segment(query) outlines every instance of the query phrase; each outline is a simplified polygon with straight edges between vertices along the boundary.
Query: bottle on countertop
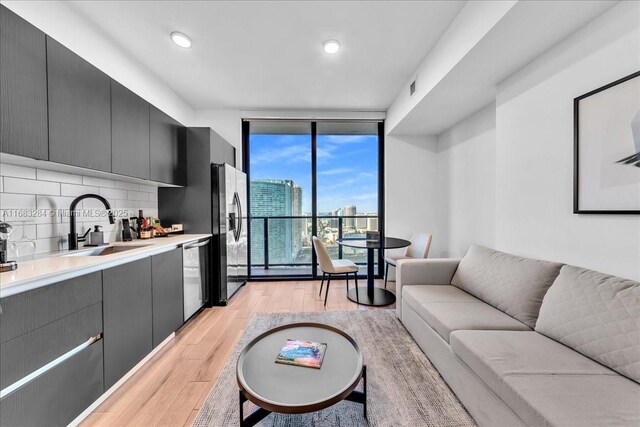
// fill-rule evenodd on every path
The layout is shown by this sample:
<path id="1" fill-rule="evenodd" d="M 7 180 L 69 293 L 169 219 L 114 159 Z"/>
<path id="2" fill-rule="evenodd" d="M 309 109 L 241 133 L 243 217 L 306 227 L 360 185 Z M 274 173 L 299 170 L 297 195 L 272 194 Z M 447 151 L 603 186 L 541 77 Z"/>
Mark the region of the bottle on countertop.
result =
<path id="1" fill-rule="evenodd" d="M 140 208 L 138 216 L 136 219 L 137 238 L 142 240 L 142 233 L 144 230 L 144 221 L 143 210 L 141 209 Z"/>

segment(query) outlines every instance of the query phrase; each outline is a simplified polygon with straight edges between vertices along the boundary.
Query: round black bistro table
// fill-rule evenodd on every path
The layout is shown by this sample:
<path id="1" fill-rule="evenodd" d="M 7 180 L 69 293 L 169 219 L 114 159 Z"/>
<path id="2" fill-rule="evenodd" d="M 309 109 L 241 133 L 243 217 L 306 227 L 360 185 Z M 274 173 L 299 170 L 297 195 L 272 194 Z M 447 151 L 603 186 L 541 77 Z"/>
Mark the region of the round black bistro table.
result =
<path id="1" fill-rule="evenodd" d="M 361 239 L 340 239 L 336 242 L 341 245 L 354 248 L 367 249 L 367 286 L 358 288 L 357 294 L 355 288 L 348 291 L 348 298 L 352 301 L 365 305 L 372 306 L 383 306 L 393 304 L 396 300 L 395 294 L 385 289 L 374 286 L 374 250 L 395 249 L 409 246 L 412 242 L 402 239 L 389 237 L 385 237 L 377 241 L 373 241 Z"/>

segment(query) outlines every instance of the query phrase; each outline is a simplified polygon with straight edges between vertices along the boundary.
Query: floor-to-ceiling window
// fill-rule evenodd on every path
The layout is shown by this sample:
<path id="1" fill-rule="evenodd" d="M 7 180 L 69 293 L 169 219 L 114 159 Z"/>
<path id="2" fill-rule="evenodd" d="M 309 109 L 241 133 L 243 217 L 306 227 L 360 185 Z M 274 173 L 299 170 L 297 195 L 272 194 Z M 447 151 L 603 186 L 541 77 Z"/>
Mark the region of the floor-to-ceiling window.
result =
<path id="1" fill-rule="evenodd" d="M 381 231 L 383 198 L 382 189 L 382 123 L 370 121 L 322 121 L 246 120 L 243 125 L 243 136 L 245 147 L 245 170 L 249 177 L 250 247 L 250 277 L 317 277 L 316 260 L 312 248 L 311 237 L 315 235 L 322 239 L 333 258 L 348 258 L 361 265 L 362 275 L 366 268 L 366 252 L 339 246 L 336 241 L 340 238 L 363 238 L 368 230 Z"/>

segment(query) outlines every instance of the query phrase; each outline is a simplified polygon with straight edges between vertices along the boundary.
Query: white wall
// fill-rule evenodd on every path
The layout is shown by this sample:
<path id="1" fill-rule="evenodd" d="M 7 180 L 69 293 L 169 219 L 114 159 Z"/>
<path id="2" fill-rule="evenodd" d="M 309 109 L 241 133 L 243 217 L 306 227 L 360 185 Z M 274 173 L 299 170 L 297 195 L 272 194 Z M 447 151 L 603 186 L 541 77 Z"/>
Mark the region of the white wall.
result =
<path id="1" fill-rule="evenodd" d="M 442 256 L 451 257 L 462 257 L 473 242 L 490 247 L 495 247 L 496 167 L 495 103 L 491 103 L 477 112 L 438 136 L 438 181 L 439 201 L 438 222 L 446 239 Z"/>
<path id="2" fill-rule="evenodd" d="M 385 230 L 387 235 L 395 237 L 408 238 L 415 232 L 428 232 L 434 234 L 431 252 L 432 256 L 441 256 L 446 247 L 444 242 L 445 238 L 438 224 L 437 209 L 437 143 L 435 137 L 393 137 L 387 136 L 385 140 Z"/>
<path id="3" fill-rule="evenodd" d="M 389 108 L 387 114 L 387 132 L 391 132 L 399 123 L 430 91 L 434 89 L 449 72 L 465 57 L 478 42 L 482 40 L 497 23 L 513 8 L 517 1 L 507 0 L 499 1 L 468 1 L 437 43 L 432 49 L 409 81 L 404 86 Z M 411 96 L 408 90 L 410 83 L 416 80 L 416 92 Z"/>
<path id="4" fill-rule="evenodd" d="M 622 2 L 535 60 L 499 85 L 496 100 L 439 135 L 436 142 L 427 137 L 397 139 L 387 136 L 387 228 L 389 235 L 407 236 L 415 229 L 428 229 L 434 233 L 431 257 L 460 257 L 473 242 L 520 255 L 569 263 L 640 281 L 640 217 L 617 215 L 573 215 L 573 98 L 640 69 L 640 2 Z M 415 205 L 406 210 L 406 200 Z"/>
<path id="5" fill-rule="evenodd" d="M 515 253 L 574 264 L 633 279 L 640 280 L 640 217 L 615 215 L 576 215 L 572 213 L 573 171 L 573 98 L 627 75 L 640 69 L 640 2 L 622 2 L 499 85 L 497 97 L 497 146 L 496 245 L 498 249 Z"/>

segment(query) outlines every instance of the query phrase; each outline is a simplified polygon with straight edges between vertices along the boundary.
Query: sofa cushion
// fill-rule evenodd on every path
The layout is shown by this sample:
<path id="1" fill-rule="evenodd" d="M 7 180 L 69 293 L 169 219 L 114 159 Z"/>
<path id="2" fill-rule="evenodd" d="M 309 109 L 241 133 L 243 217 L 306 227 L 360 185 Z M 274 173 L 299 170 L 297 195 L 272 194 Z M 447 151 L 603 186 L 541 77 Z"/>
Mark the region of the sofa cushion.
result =
<path id="1" fill-rule="evenodd" d="M 461 261 L 451 283 L 458 287 L 517 319 L 531 328 L 535 326 L 536 321 L 543 298 L 547 290 L 559 273 L 562 264 L 552 262 L 519 257 L 473 244 Z"/>
<path id="2" fill-rule="evenodd" d="M 617 426 L 640 426 L 640 385 L 620 375 L 590 375 L 556 374 L 528 375 L 515 374 L 506 377 L 505 381 L 510 390 L 508 397 L 502 399 L 526 424 L 532 426 L 586 427 Z"/>
<path id="3" fill-rule="evenodd" d="M 528 425 L 572 425 L 581 426 L 614 424 L 631 425 L 640 418 L 640 386 L 604 366 L 553 340 L 535 332 L 489 331 L 456 331 L 451 334 L 451 350 Z"/>
<path id="4" fill-rule="evenodd" d="M 573 266 L 564 266 L 560 274 L 545 296 L 536 327 L 537 331 L 562 343 L 640 383 L 640 283 Z"/>
<path id="5" fill-rule="evenodd" d="M 506 376 L 514 374 L 588 374 L 617 375 L 617 373 L 563 345 L 534 331 L 487 331 L 459 330 L 452 333 L 450 339 L 451 350 L 488 386 L 501 398 L 508 391 L 503 380 Z"/>
<path id="6" fill-rule="evenodd" d="M 410 285 L 403 288 L 403 298 L 407 305 L 411 308 L 432 328 L 448 343 L 451 332 L 457 330 L 517 330 L 530 331 L 530 328 L 500 311 L 481 301 L 474 302 L 470 301 L 464 302 L 420 302 L 417 298 L 426 299 L 424 293 L 413 288 L 424 288 L 428 285 Z M 459 294 L 458 298 L 468 298 Z"/>
<path id="7" fill-rule="evenodd" d="M 470 302 L 475 303 L 482 302 L 473 296 L 454 286 L 450 285 L 411 285 L 402 287 L 403 297 L 418 303 L 437 302 Z"/>

